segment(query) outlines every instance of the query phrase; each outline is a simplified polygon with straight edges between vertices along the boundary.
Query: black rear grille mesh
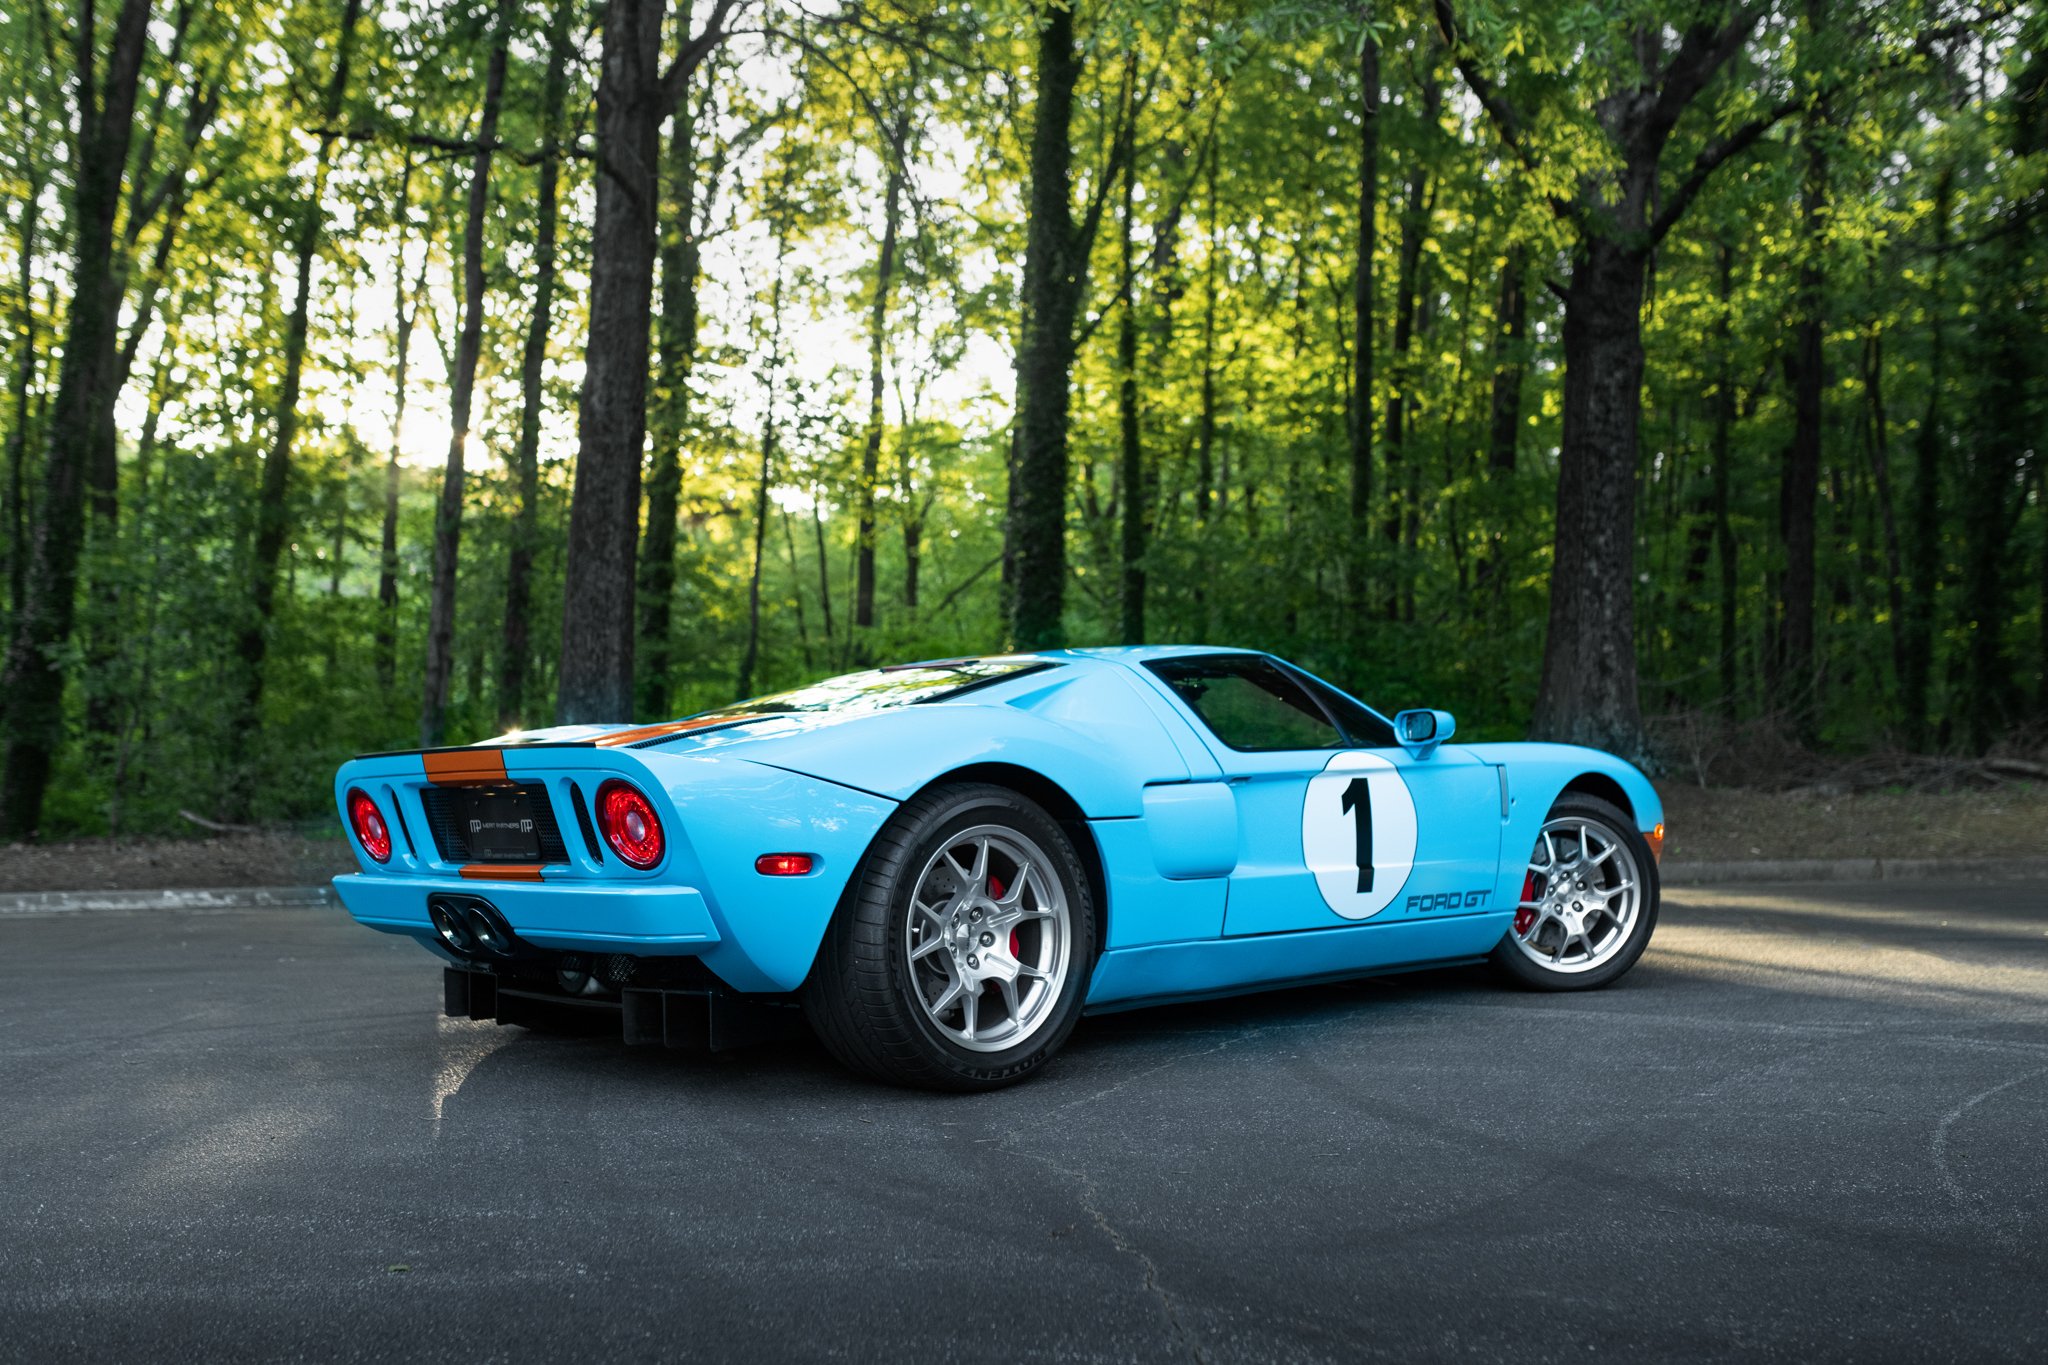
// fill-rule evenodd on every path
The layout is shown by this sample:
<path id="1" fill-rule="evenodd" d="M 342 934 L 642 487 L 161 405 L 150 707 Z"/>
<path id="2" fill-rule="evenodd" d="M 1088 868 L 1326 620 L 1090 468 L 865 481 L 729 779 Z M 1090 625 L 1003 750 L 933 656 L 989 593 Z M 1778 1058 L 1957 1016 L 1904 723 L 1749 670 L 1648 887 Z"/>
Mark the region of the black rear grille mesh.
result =
<path id="1" fill-rule="evenodd" d="M 443 861 L 457 863 L 471 862 L 467 832 L 461 829 L 453 811 L 454 789 L 430 786 L 421 793 L 432 837 Z M 564 864 L 569 861 L 545 782 L 525 782 L 509 784 L 528 795 L 532 804 L 540 848 L 540 862 L 544 865 Z"/>

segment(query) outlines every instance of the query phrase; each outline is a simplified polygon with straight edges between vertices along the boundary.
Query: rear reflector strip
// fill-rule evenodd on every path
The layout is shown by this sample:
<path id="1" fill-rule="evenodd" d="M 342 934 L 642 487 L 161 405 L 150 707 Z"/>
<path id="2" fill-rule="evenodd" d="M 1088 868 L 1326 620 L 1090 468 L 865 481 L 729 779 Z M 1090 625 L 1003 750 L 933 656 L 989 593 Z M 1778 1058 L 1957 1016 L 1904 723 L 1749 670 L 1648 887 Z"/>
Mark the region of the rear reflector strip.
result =
<path id="1" fill-rule="evenodd" d="M 768 876 L 804 876 L 810 874 L 814 867 L 813 855 L 801 853 L 777 853 L 760 855 L 756 860 L 755 866 L 758 873 Z"/>

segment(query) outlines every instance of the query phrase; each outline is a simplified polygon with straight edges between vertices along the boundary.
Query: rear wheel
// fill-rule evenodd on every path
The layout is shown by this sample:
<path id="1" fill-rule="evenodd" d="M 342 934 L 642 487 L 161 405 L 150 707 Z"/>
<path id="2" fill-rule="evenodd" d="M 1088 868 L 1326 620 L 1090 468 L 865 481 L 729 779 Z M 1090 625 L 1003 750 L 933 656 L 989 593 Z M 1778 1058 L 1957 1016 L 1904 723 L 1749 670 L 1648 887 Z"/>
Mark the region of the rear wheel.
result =
<path id="1" fill-rule="evenodd" d="M 1537 989 L 1559 991 L 1589 989 L 1607 985 L 1630 969 L 1644 952 L 1656 924 L 1660 894 L 1657 864 L 1635 822 L 1609 802 L 1578 793 L 1566 793 L 1552 808 L 1531 851 L 1513 927 L 1491 954 L 1493 963 L 1519 982 Z"/>
<path id="2" fill-rule="evenodd" d="M 1015 1082 L 1041 1067 L 1065 1040 L 1077 1020 L 1097 947 L 1097 915 L 1088 879 L 1068 834 L 1035 803 L 1006 787 L 962 784 L 934 789 L 908 802 L 880 832 L 848 887 L 805 989 L 806 1012 L 827 1049 L 854 1068 L 899 1084 L 951 1090 L 988 1089 Z"/>

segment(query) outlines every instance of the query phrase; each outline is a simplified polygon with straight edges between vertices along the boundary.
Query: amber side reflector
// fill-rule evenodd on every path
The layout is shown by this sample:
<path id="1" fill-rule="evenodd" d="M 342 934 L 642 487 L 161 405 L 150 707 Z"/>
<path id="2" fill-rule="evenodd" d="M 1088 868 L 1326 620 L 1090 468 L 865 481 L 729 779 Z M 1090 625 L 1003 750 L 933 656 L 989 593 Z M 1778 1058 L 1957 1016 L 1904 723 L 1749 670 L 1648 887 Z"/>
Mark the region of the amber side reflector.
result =
<path id="1" fill-rule="evenodd" d="M 775 853 L 761 855 L 756 859 L 755 866 L 758 873 L 768 876 L 806 876 L 813 870 L 814 862 L 812 855 L 801 853 Z"/>
<path id="2" fill-rule="evenodd" d="M 1666 833 L 1665 825 L 1661 821 L 1645 836 L 1654 857 L 1660 864 L 1664 848 Z"/>

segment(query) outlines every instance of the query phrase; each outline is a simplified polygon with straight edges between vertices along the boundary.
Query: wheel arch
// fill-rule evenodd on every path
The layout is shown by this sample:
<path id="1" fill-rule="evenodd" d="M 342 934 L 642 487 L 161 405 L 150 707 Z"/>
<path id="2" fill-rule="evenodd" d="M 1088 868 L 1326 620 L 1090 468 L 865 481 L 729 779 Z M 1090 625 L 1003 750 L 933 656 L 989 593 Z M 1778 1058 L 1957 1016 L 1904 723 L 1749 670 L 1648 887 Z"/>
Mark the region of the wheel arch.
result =
<path id="1" fill-rule="evenodd" d="M 1619 782 L 1612 777 L 1599 772 L 1585 771 L 1572 778 L 1559 792 L 1558 798 L 1575 793 L 1591 796 L 1614 805 L 1633 821 L 1637 819 L 1638 813 L 1635 805 Z"/>
<path id="2" fill-rule="evenodd" d="M 1107 876 L 1102 854 L 1082 807 L 1064 787 L 1042 773 L 1019 765 L 997 762 L 979 762 L 950 770 L 933 779 L 919 792 L 943 785 L 981 783 L 1006 788 L 1032 800 L 1047 812 L 1068 835 L 1083 866 L 1095 904 L 1099 907 L 1098 944 L 1108 943 L 1112 909 L 1109 901 Z"/>

